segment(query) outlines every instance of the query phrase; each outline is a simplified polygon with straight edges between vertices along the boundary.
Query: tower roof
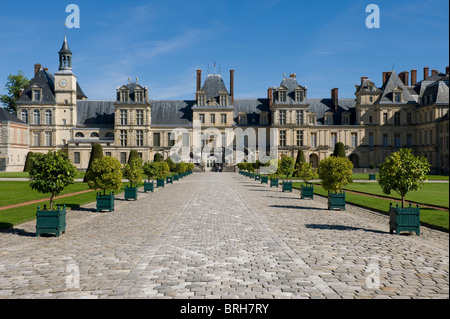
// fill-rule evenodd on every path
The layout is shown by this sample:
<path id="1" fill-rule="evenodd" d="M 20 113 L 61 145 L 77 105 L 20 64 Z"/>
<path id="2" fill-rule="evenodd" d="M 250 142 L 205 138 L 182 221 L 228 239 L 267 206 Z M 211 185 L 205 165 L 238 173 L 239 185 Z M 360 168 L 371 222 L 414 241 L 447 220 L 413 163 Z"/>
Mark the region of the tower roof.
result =
<path id="1" fill-rule="evenodd" d="M 64 38 L 64 42 L 60 51 L 59 50 L 59 54 L 72 54 L 72 52 L 70 50 L 68 45 L 66 35 Z"/>

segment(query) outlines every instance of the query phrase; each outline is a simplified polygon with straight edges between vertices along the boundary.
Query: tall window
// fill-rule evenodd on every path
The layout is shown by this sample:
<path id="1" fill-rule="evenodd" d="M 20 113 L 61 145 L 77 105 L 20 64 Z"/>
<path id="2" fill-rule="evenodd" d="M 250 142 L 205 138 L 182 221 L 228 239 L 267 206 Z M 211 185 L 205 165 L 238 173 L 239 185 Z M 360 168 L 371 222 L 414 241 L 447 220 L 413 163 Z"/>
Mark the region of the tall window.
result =
<path id="1" fill-rule="evenodd" d="M 36 89 L 32 91 L 33 97 L 33 101 L 41 101 L 41 91 L 40 89 Z"/>
<path id="2" fill-rule="evenodd" d="M 74 152 L 74 164 L 80 164 L 80 152 Z"/>
<path id="3" fill-rule="evenodd" d="M 332 125 L 333 123 L 333 116 L 332 114 L 328 114 L 325 116 L 326 120 L 326 125 Z M 346 124 L 348 124 L 347 122 Z"/>
<path id="4" fill-rule="evenodd" d="M 205 114 L 199 114 L 199 119 L 202 124 L 206 123 L 205 122 Z"/>
<path id="5" fill-rule="evenodd" d="M 23 122 L 28 124 L 28 110 L 22 110 L 21 115 L 21 119 Z"/>
<path id="6" fill-rule="evenodd" d="M 388 146 L 388 135 L 389 134 L 385 133 L 383 135 L 383 146 L 386 147 Z"/>
<path id="7" fill-rule="evenodd" d="M 412 147 L 412 135 L 413 134 L 409 133 L 407 135 L 407 147 Z"/>
<path id="8" fill-rule="evenodd" d="M 120 101 L 123 102 L 127 102 L 128 100 L 128 92 L 126 91 L 121 91 L 120 94 Z"/>
<path id="9" fill-rule="evenodd" d="M 127 146 L 127 131 L 125 130 L 121 130 L 120 133 L 120 142 L 121 146 Z"/>
<path id="10" fill-rule="evenodd" d="M 144 134 L 143 130 L 137 130 L 136 133 L 136 145 L 139 146 L 143 146 Z"/>
<path id="11" fill-rule="evenodd" d="M 143 95 L 141 90 L 137 90 L 135 93 L 135 102 L 142 102 L 143 100 Z"/>
<path id="12" fill-rule="evenodd" d="M 303 92 L 300 90 L 296 90 L 295 93 L 295 102 L 302 102 L 303 100 Z"/>
<path id="13" fill-rule="evenodd" d="M 127 110 L 121 110 L 120 113 L 120 124 L 123 125 L 127 125 Z"/>
<path id="14" fill-rule="evenodd" d="M 310 143 L 311 145 L 309 146 L 313 147 L 317 147 L 317 134 L 315 133 L 311 133 L 311 143 Z"/>
<path id="15" fill-rule="evenodd" d="M 211 124 L 215 124 L 215 114 L 211 114 L 210 116 L 210 120 Z"/>
<path id="16" fill-rule="evenodd" d="M 279 121 L 280 125 L 286 125 L 286 111 L 284 110 L 280 110 L 279 113 Z"/>
<path id="17" fill-rule="evenodd" d="M 33 146 L 40 146 L 40 132 L 33 132 Z"/>
<path id="18" fill-rule="evenodd" d="M 369 147 L 373 147 L 374 143 L 374 137 L 373 132 L 369 132 Z"/>
<path id="19" fill-rule="evenodd" d="M 127 153 L 125 152 L 121 152 L 120 155 L 120 161 L 123 165 L 124 164 L 127 162 Z"/>
<path id="20" fill-rule="evenodd" d="M 394 98 L 395 102 L 401 102 L 401 93 L 399 92 L 395 92 L 394 94 Z"/>
<path id="21" fill-rule="evenodd" d="M 160 133 L 153 133 L 153 146 L 158 147 L 160 147 L 161 143 Z"/>
<path id="22" fill-rule="evenodd" d="M 334 147 L 337 142 L 337 134 L 335 133 L 331 133 L 330 146 L 333 147 Z"/>
<path id="23" fill-rule="evenodd" d="M 136 110 L 136 124 L 139 125 L 144 125 L 144 111 L 142 110 Z"/>
<path id="24" fill-rule="evenodd" d="M 52 146 L 52 132 L 45 132 L 45 146 Z"/>
<path id="25" fill-rule="evenodd" d="M 351 133 L 351 146 L 353 147 L 357 147 L 357 133 Z"/>
<path id="26" fill-rule="evenodd" d="M 395 112 L 394 117 L 394 124 L 396 125 L 400 125 L 400 112 Z"/>
<path id="27" fill-rule="evenodd" d="M 383 113 L 383 124 L 387 124 L 388 120 L 388 113 Z"/>
<path id="28" fill-rule="evenodd" d="M 51 110 L 47 110 L 45 113 L 45 123 L 48 125 L 52 125 L 52 112 Z"/>
<path id="29" fill-rule="evenodd" d="M 286 131 L 282 130 L 284 131 L 281 131 L 279 132 L 280 136 L 279 134 L 280 140 L 280 145 L 278 146 L 282 147 L 286 146 Z"/>
<path id="30" fill-rule="evenodd" d="M 401 133 L 395 133 L 394 136 L 394 146 L 397 147 L 401 147 Z"/>
<path id="31" fill-rule="evenodd" d="M 279 93 L 279 102 L 286 102 L 286 100 L 287 92 L 283 90 L 280 90 Z"/>
<path id="32" fill-rule="evenodd" d="M 33 124 L 39 125 L 40 123 L 40 111 L 38 110 L 34 110 L 33 115 Z"/>
<path id="33" fill-rule="evenodd" d="M 296 113 L 296 124 L 299 125 L 303 125 L 304 123 L 304 111 L 301 111 L 297 110 Z"/>
<path id="34" fill-rule="evenodd" d="M 226 114 L 221 114 L 221 124 L 226 124 L 227 120 L 227 118 Z"/>
<path id="35" fill-rule="evenodd" d="M 303 131 L 298 131 L 297 130 L 296 135 L 297 146 L 300 147 L 304 145 L 303 138 Z"/>
<path id="36" fill-rule="evenodd" d="M 412 114 L 413 113 L 409 112 L 407 114 L 407 124 L 412 124 Z"/>

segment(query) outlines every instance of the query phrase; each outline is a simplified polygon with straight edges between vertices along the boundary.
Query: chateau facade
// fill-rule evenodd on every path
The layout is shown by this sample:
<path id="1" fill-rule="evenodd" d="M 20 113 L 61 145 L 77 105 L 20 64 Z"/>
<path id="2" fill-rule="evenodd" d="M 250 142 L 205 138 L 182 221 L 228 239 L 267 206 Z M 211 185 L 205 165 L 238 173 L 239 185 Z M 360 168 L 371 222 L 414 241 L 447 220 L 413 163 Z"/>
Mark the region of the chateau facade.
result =
<path id="1" fill-rule="evenodd" d="M 191 159 L 195 158 L 195 147 L 212 147 L 218 144 L 234 150 L 239 142 L 248 147 L 248 136 L 242 135 L 243 141 L 239 141 L 232 135 L 225 134 L 228 130 L 256 131 L 259 146 L 264 138 L 268 148 L 276 142 L 278 158 L 284 155 L 296 156 L 298 149 L 303 149 L 306 157 L 316 167 L 320 160 L 332 154 L 336 142 L 342 142 L 346 147 L 346 154 L 358 169 L 382 163 L 386 156 L 404 147 L 412 148 L 415 154 L 426 157 L 435 173 L 448 173 L 449 163 L 448 150 L 449 136 L 449 68 L 441 72 L 424 68 L 423 80 L 417 82 L 417 69 L 397 74 L 395 70 L 383 72 L 381 86 L 363 76 L 355 87 L 355 96 L 351 98 L 339 98 L 338 88 L 333 88 L 329 97 L 318 99 L 309 99 L 306 86 L 298 83 L 296 74 L 282 77 L 280 85 L 268 88 L 266 98 L 238 99 L 234 97 L 234 70 L 230 70 L 230 81 L 228 89 L 220 74 L 208 74 L 202 82 L 202 71 L 197 69 L 197 81 L 192 100 L 152 100 L 150 90 L 136 81 L 131 81 L 116 89 L 115 99 L 102 101 L 89 100 L 83 92 L 72 69 L 72 53 L 65 38 L 59 54 L 59 70 L 54 74 L 36 63 L 34 77 L 17 102 L 17 117 L 0 115 L 0 132 L 4 130 L 10 133 L 0 133 L 0 164 L 0 170 L 22 171 L 27 151 L 46 152 L 50 150 L 63 150 L 80 170 L 87 169 L 91 148 L 94 143 L 102 144 L 104 154 L 118 158 L 123 163 L 127 162 L 130 150 L 136 150 L 145 162 L 151 160 L 157 152 L 168 158 L 173 145 L 179 145 L 188 149 Z M 214 136 L 195 129 L 200 123 L 202 130 L 212 128 L 222 136 Z M 209 167 L 221 162 L 221 158 L 211 159 L 201 164 Z M 170 134 L 177 128 L 185 132 L 175 141 Z M 225 166 L 234 167 L 236 160 L 233 156 Z"/>

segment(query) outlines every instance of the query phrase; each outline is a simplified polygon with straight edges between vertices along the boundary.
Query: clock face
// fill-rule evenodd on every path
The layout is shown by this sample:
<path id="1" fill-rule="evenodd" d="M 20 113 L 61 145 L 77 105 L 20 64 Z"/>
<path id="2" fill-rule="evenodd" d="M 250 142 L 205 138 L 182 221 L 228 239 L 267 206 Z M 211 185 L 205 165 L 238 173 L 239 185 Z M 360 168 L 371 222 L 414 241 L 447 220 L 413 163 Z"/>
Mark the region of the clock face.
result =
<path id="1" fill-rule="evenodd" d="M 64 88 L 65 87 L 66 87 L 68 83 L 67 84 L 67 80 L 64 79 L 59 82 L 60 86 Z"/>

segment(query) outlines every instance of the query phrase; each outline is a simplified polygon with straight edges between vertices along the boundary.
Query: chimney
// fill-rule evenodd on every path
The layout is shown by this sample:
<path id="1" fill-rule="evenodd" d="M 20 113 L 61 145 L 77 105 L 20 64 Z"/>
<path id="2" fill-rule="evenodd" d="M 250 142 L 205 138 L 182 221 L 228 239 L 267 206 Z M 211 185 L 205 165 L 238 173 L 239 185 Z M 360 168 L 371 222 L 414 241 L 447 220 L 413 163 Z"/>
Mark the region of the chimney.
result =
<path id="1" fill-rule="evenodd" d="M 34 75 L 36 76 L 40 69 L 41 69 L 42 65 L 40 64 L 35 64 L 34 67 Z"/>
<path id="2" fill-rule="evenodd" d="M 387 78 L 387 72 L 383 72 L 383 80 L 382 84 L 384 84 L 386 82 Z"/>
<path id="3" fill-rule="evenodd" d="M 399 74 L 399 77 L 405 86 L 408 86 L 409 84 L 409 72 L 405 71 L 404 71 Z"/>
<path id="4" fill-rule="evenodd" d="M 364 76 L 362 77 L 361 78 L 361 85 L 362 85 L 364 80 L 369 78 L 365 76 Z"/>
<path id="5" fill-rule="evenodd" d="M 438 73 L 439 72 L 435 69 L 432 69 L 431 74 L 434 75 Z"/>
<path id="6" fill-rule="evenodd" d="M 234 104 L 234 70 L 230 70 L 230 92 L 232 104 Z"/>
<path id="7" fill-rule="evenodd" d="M 424 74 L 423 76 L 423 80 L 426 80 L 429 76 L 429 69 L 428 67 L 424 67 L 423 70 L 423 74 Z"/>
<path id="8" fill-rule="evenodd" d="M 416 69 L 412 69 L 411 72 L 411 86 L 414 86 L 417 82 L 417 71 Z"/>
<path id="9" fill-rule="evenodd" d="M 272 107 L 273 101 L 273 90 L 272 88 L 268 88 L 267 95 L 268 95 L 269 107 Z"/>
<path id="10" fill-rule="evenodd" d="M 338 88 L 333 88 L 331 91 L 331 106 L 336 112 L 338 109 Z"/>
<path id="11" fill-rule="evenodd" d="M 199 68 L 197 71 L 197 86 L 196 91 L 199 91 L 201 88 L 201 74 L 202 72 Z"/>
<path id="12" fill-rule="evenodd" d="M 290 78 L 296 79 L 296 74 L 294 73 L 292 74 L 290 74 Z"/>

